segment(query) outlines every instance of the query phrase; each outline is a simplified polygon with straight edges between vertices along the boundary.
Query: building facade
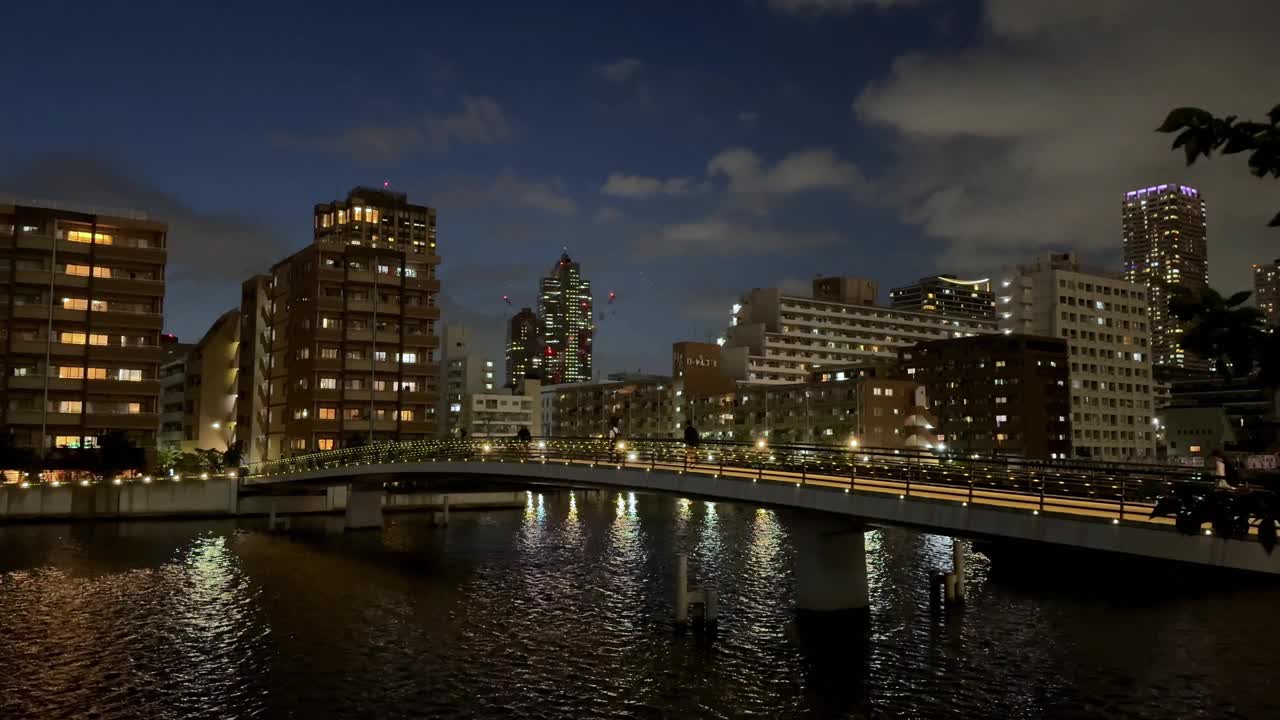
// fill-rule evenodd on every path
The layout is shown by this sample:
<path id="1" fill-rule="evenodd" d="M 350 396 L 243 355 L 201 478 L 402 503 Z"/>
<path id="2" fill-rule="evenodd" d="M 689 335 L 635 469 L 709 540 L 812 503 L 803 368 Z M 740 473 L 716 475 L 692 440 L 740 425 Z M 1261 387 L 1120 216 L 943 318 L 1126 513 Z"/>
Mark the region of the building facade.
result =
<path id="1" fill-rule="evenodd" d="M 253 277 L 242 289 L 242 314 L 252 318 L 242 331 L 241 350 L 252 349 L 252 419 L 237 424 L 238 438 L 255 459 L 272 459 L 291 454 L 330 449 L 357 442 L 417 440 L 436 435 L 438 323 L 436 210 L 409 202 L 403 193 L 363 187 L 353 189 L 344 199 L 314 207 L 314 243 L 273 266 L 266 282 Z"/>
<path id="2" fill-rule="evenodd" d="M 468 426 L 464 413 L 467 409 L 467 398 L 472 395 L 493 394 L 497 392 L 496 372 L 493 361 L 482 357 L 472 348 L 471 333 L 467 327 L 456 325 L 447 325 L 444 331 L 444 342 L 439 368 L 440 408 L 438 412 L 437 436 L 444 437 L 457 435 Z"/>
<path id="3" fill-rule="evenodd" d="M 7 317 L 0 335 L 0 432 L 11 433 L 17 446 L 41 450 L 95 446 L 98 436 L 120 430 L 139 446 L 155 450 L 159 423 L 159 366 L 165 355 L 160 345 L 168 233 L 166 224 L 126 211 L 101 212 L 0 203 L 0 309 Z"/>
<path id="4" fill-rule="evenodd" d="M 521 429 L 527 430 L 531 437 L 541 437 L 543 432 L 540 383 L 535 379 L 530 379 L 524 386 L 525 392 L 486 392 L 465 395 L 460 419 L 461 427 L 465 429 L 469 438 L 510 438 L 517 437 Z"/>
<path id="5" fill-rule="evenodd" d="M 1257 306 L 1265 315 L 1268 326 L 1274 327 L 1280 324 L 1280 259 L 1270 263 L 1253 265 L 1254 300 Z"/>
<path id="6" fill-rule="evenodd" d="M 541 322 L 540 346 L 543 357 L 544 379 L 551 384 L 589 382 L 592 378 L 593 335 L 594 331 L 593 304 L 590 282 L 582 277 L 579 265 L 564 252 L 547 277 L 540 281 L 538 316 Z"/>
<path id="7" fill-rule="evenodd" d="M 1168 304 L 1171 296 L 1178 287 L 1197 292 L 1208 285 L 1207 244 L 1207 224 L 1205 204 L 1199 190 L 1183 185 L 1170 183 L 1127 192 L 1122 203 L 1125 279 L 1146 286 L 1150 311 L 1150 334 L 1154 364 L 1193 369 L 1206 369 L 1209 363 L 1185 352 L 1178 343 L 1184 324 L 1169 315 Z"/>
<path id="8" fill-rule="evenodd" d="M 894 308 L 955 317 L 963 317 L 995 321 L 995 299 L 990 279 L 961 280 L 952 275 L 937 275 L 920 279 L 916 284 L 896 288 L 890 291 L 891 304 Z"/>
<path id="9" fill-rule="evenodd" d="M 512 316 L 508 324 L 508 332 L 506 346 L 506 386 L 519 389 L 523 380 L 532 372 L 542 370 L 542 351 L 539 339 L 539 323 L 538 318 L 531 308 L 525 307 Z"/>
<path id="10" fill-rule="evenodd" d="M 186 396 L 186 383 L 185 379 L 187 354 L 194 346 L 189 343 L 162 343 L 165 354 L 159 369 L 160 393 L 160 425 L 157 437 L 157 447 L 161 450 L 176 450 L 181 451 L 184 438 L 184 411 Z"/>
<path id="11" fill-rule="evenodd" d="M 874 305 L 869 283 L 853 278 L 822 278 L 815 280 L 814 297 L 793 296 L 778 289 L 754 289 L 733 306 L 724 341 L 726 352 L 723 359 L 728 376 L 751 382 L 805 382 L 812 372 L 823 367 L 896 360 L 898 350 L 921 342 L 997 332 L 997 322 L 983 319 L 946 317 L 938 314 L 894 309 Z M 832 291 L 832 286 L 849 290 L 842 295 Z"/>
<path id="12" fill-rule="evenodd" d="M 925 388 L 936 423 L 936 441 L 953 451 L 1012 455 L 1046 459 L 1071 457 L 1071 439 L 1068 342 L 1060 338 L 1002 334 L 928 342 L 900 352 L 902 372 Z"/>
<path id="13" fill-rule="evenodd" d="M 1108 460 L 1154 459 L 1154 435 L 1153 427 L 1155 383 L 1153 375 L 1146 285 L 1082 270 L 1073 254 L 1051 254 L 1011 271 L 1001 283 L 999 302 L 1002 329 L 1006 333 L 1064 338 L 1068 345 L 1071 445 L 1076 455 Z"/>
<path id="14" fill-rule="evenodd" d="M 240 312 L 232 309 L 219 317 L 201 339 L 186 353 L 184 365 L 183 436 L 181 450 L 208 449 L 226 451 L 235 443 L 238 418 L 238 391 L 240 324 Z"/>

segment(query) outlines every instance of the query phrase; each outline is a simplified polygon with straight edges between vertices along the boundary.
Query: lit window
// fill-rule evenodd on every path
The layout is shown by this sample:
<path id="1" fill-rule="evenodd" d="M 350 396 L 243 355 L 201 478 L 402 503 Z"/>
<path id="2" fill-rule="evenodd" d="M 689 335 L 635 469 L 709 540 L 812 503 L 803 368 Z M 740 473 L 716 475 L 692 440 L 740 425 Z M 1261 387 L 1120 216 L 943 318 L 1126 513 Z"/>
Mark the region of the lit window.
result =
<path id="1" fill-rule="evenodd" d="M 127 405 L 127 412 L 130 414 L 140 414 L 142 411 L 142 407 L 140 402 L 129 402 Z"/>
<path id="2" fill-rule="evenodd" d="M 90 267 L 86 265 L 82 265 L 68 264 L 65 268 L 64 273 L 69 275 L 86 277 L 90 275 Z"/>
<path id="3" fill-rule="evenodd" d="M 417 353 L 402 353 L 397 355 L 401 362 L 408 364 L 413 364 L 417 362 Z"/>
<path id="4" fill-rule="evenodd" d="M 65 344 L 84 345 L 86 342 L 86 334 L 81 332 L 62 332 L 59 337 L 60 342 Z"/>
<path id="5" fill-rule="evenodd" d="M 321 438 L 317 440 L 317 449 L 323 451 L 334 449 L 335 443 L 334 439 L 330 438 Z"/>
<path id="6" fill-rule="evenodd" d="M 414 420 L 414 411 L 410 409 L 403 409 L 399 411 L 399 419 L 403 421 L 410 421 Z"/>
<path id="7" fill-rule="evenodd" d="M 80 367 L 60 367 L 58 377 L 64 379 L 82 379 L 84 376 L 84 369 Z"/>
<path id="8" fill-rule="evenodd" d="M 90 345 L 99 346 L 106 346 L 108 343 L 108 336 L 104 334 L 89 334 L 88 340 Z"/>
<path id="9" fill-rule="evenodd" d="M 58 406 L 58 412 L 63 413 L 78 414 L 82 413 L 82 401 L 61 401 Z"/>
<path id="10" fill-rule="evenodd" d="M 323 420 L 336 420 L 336 409 L 331 407 L 321 407 L 318 411 L 318 419 Z"/>
<path id="11" fill-rule="evenodd" d="M 88 300 L 84 298 L 76 298 L 64 297 L 62 300 L 62 305 L 63 309 L 74 310 L 88 310 Z"/>
<path id="12" fill-rule="evenodd" d="M 55 437 L 54 446 L 60 448 L 79 448 L 81 445 L 81 436 L 76 436 L 61 435 Z"/>
<path id="13" fill-rule="evenodd" d="M 291 441 L 291 448 L 295 450 L 305 450 L 307 444 L 305 439 L 301 438 L 296 438 Z"/>
<path id="14" fill-rule="evenodd" d="M 324 347 L 320 349 L 320 358 L 325 359 L 338 359 L 338 348 L 334 347 Z"/>
<path id="15" fill-rule="evenodd" d="M 332 377 L 325 377 L 319 379 L 319 389 L 326 390 L 337 390 L 337 379 Z"/>
<path id="16" fill-rule="evenodd" d="M 87 375 L 88 379 L 100 380 L 108 378 L 107 369 L 105 368 L 89 368 Z"/>

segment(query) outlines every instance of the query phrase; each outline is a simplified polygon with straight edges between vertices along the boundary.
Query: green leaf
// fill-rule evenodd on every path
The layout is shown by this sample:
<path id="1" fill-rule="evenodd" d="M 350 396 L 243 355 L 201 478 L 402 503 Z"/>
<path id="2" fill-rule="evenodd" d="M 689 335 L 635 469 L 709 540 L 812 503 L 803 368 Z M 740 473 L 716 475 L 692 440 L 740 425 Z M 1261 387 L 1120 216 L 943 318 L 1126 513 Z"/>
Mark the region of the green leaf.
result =
<path id="1" fill-rule="evenodd" d="M 1170 111 L 1161 126 L 1157 128 L 1155 132 L 1171 133 L 1188 126 L 1205 125 L 1212 121 L 1212 115 L 1202 109 L 1191 107 L 1181 107 Z"/>

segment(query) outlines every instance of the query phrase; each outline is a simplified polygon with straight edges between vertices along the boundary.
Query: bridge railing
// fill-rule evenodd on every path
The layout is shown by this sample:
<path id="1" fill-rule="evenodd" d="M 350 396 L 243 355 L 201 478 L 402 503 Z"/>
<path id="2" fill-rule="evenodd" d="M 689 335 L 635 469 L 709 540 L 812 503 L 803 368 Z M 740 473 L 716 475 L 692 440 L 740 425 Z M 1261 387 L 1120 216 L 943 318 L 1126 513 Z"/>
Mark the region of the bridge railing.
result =
<path id="1" fill-rule="evenodd" d="M 380 444 L 316 453 L 251 465 L 247 470 L 250 481 L 266 478 L 280 479 L 324 469 L 423 462 L 528 462 L 582 464 L 693 473 L 758 482 L 782 482 L 923 497 L 1008 506 L 1040 512 L 1050 511 L 1121 518 L 1146 516 L 1156 498 L 1183 484 L 1211 486 L 1213 481 L 1200 471 L 1150 465 L 1038 460 L 893 449 L 727 442 L 705 442 L 693 449 L 676 440 L 625 440 L 615 443 L 600 438 L 561 438 L 524 441 L 496 438 L 463 440 L 449 439 Z"/>

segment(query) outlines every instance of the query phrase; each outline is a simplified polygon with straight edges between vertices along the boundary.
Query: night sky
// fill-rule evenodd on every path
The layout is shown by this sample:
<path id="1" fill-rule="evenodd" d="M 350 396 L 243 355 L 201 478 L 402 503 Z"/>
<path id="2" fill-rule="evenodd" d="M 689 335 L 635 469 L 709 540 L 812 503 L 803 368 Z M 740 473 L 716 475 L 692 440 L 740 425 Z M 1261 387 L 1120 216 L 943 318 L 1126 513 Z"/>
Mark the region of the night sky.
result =
<path id="1" fill-rule="evenodd" d="M 312 204 L 342 197 L 351 186 L 385 182 L 438 209 L 446 319 L 474 325 L 494 351 L 505 305 L 534 305 L 537 281 L 566 245 L 602 298 L 611 289 L 618 297 L 596 335 L 598 370 L 667 370 L 671 341 L 720 335 L 735 295 L 756 286 L 805 287 L 815 274 L 857 274 L 880 280 L 882 302 L 889 288 L 929 273 L 985 274 L 1048 250 L 1077 249 L 1097 268 L 1120 270 L 1120 199 L 1126 189 L 1178 181 L 1202 188 L 1209 207 L 1211 282 L 1229 291 L 1250 286 L 1249 263 L 1276 258 L 1279 233 L 1262 227 L 1280 206 L 1274 183 L 1249 177 L 1241 156 L 1187 168 L 1153 129 L 1171 107 L 1190 104 L 1256 118 L 1280 101 L 1273 32 L 1280 24 L 1280 2 L 1234 0 L 1212 6 L 1176 1 L 729 0 L 700 2 L 491 2 L 464 3 L 14 3 L 4 9 L 0 61 L 6 79 L 0 115 L 0 193 L 140 209 L 171 223 L 167 327 L 193 342 L 222 311 L 238 303 L 238 282 L 310 241 Z"/>

